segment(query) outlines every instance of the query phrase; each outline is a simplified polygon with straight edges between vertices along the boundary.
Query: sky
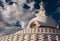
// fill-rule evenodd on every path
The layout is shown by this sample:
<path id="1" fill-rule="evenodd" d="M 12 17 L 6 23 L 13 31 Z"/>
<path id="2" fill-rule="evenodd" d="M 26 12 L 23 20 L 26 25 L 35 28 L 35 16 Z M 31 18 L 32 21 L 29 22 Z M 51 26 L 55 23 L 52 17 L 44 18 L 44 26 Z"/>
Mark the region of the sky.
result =
<path id="1" fill-rule="evenodd" d="M 35 13 L 36 15 L 39 11 L 40 7 L 39 3 L 40 5 L 41 0 L 0 0 L 0 35 L 5 35 L 9 34 L 14 33 L 22 29 L 26 28 L 30 20 L 35 17 Z M 45 7 L 47 13 L 49 17 L 51 17 L 56 20 L 59 25 L 60 23 L 60 0 L 43 0 Z"/>

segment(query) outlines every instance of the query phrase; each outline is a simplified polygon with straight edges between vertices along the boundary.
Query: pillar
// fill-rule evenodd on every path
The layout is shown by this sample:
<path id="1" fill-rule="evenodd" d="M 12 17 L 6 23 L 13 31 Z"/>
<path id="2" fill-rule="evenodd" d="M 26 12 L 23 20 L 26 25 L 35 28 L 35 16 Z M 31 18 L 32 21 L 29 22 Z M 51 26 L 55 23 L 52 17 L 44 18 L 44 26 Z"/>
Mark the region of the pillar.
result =
<path id="1" fill-rule="evenodd" d="M 38 39 L 37 41 L 44 41 L 44 34 L 38 34 L 37 40 Z"/>
<path id="2" fill-rule="evenodd" d="M 52 41 L 52 39 L 51 35 L 48 35 L 48 40 L 51 41 Z"/>
<path id="3" fill-rule="evenodd" d="M 17 41 L 17 35 L 15 35 L 14 34 L 13 41 Z"/>
<path id="4" fill-rule="evenodd" d="M 59 41 L 58 35 L 56 35 L 56 40 Z"/>
<path id="5" fill-rule="evenodd" d="M 17 41 L 24 41 L 23 38 L 24 38 L 23 35 L 18 35 L 18 37 Z"/>
<path id="6" fill-rule="evenodd" d="M 30 41 L 36 41 L 36 34 L 31 34 Z"/>
<path id="7" fill-rule="evenodd" d="M 4 38 L 3 36 L 1 41 L 5 41 L 5 36 Z"/>
<path id="8" fill-rule="evenodd" d="M 11 35 L 9 37 L 9 41 L 13 41 L 13 37 L 15 36 Z"/>
<path id="9" fill-rule="evenodd" d="M 8 36 L 6 36 L 5 39 L 5 41 L 8 41 Z"/>

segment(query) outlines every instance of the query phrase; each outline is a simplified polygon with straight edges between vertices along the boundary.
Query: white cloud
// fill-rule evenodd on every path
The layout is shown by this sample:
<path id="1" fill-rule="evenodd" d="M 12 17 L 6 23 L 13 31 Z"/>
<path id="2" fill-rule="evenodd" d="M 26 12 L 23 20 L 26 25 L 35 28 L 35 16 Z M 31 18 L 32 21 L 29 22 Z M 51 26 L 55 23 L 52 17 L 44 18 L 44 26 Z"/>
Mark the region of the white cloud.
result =
<path id="1" fill-rule="evenodd" d="M 34 6 L 35 2 L 33 2 L 27 5 L 31 7 L 30 8 L 29 10 L 33 10 L 34 8 Z"/>
<path id="2" fill-rule="evenodd" d="M 30 3 L 30 4 L 28 4 L 31 7 L 29 10 L 25 10 L 25 9 L 23 9 L 23 5 L 26 2 L 26 0 L 23 1 L 23 0 L 11 0 L 17 3 L 16 5 L 14 2 L 13 5 L 9 5 L 6 3 L 4 4 L 4 7 L 5 9 L 2 9 L 2 7 L 0 7 L 1 10 L 0 11 L 2 15 L 2 17 L 1 17 L 4 20 L 0 22 L 0 30 L 2 28 L 3 31 L 2 32 L 3 32 L 3 34 L 1 33 L 3 35 L 4 34 L 5 35 L 5 34 L 13 33 L 16 32 L 18 29 L 17 29 L 14 27 L 17 21 L 19 21 L 22 26 L 22 28 L 26 28 L 27 25 L 27 26 L 29 21 L 34 17 L 34 13 L 35 13 L 35 11 L 33 11 L 34 6 L 33 6 L 34 5 L 34 2 Z M 8 25 L 10 25 L 8 26 Z M 13 27 L 11 28 L 11 27 Z M 2 0 L 3 1 L 3 0 Z M 3 27 L 3 28 L 2 27 Z M 6 29 L 7 28 L 7 29 Z"/>

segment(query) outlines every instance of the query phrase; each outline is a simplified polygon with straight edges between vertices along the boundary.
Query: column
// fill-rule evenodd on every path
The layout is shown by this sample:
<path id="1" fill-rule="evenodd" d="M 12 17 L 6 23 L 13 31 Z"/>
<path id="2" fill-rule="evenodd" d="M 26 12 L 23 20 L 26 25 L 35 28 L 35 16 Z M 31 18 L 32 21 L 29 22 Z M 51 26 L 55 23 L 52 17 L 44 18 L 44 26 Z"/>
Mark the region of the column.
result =
<path id="1" fill-rule="evenodd" d="M 5 37 L 6 36 L 2 37 L 2 40 L 0 41 L 5 41 Z"/>
<path id="2" fill-rule="evenodd" d="M 30 33 L 32 33 L 32 29 L 30 27 L 29 32 Z"/>
<path id="3" fill-rule="evenodd" d="M 51 33 L 53 33 L 53 29 L 51 29 Z"/>
<path id="4" fill-rule="evenodd" d="M 57 33 L 57 30 L 55 28 L 55 33 Z"/>
<path id="5" fill-rule="evenodd" d="M 45 33 L 45 28 L 43 28 L 43 33 Z"/>
<path id="6" fill-rule="evenodd" d="M 25 41 L 23 39 L 24 37 L 23 36 L 25 35 L 19 35 L 17 41 Z"/>
<path id="7" fill-rule="evenodd" d="M 48 34 L 50 29 L 48 28 L 47 28 L 47 32 Z"/>
<path id="8" fill-rule="evenodd" d="M 37 41 L 44 41 L 44 35 L 42 34 L 43 35 L 39 34 L 38 33 Z"/>
<path id="9" fill-rule="evenodd" d="M 41 28 L 37 29 L 39 30 L 39 33 L 41 33 Z"/>
<path id="10" fill-rule="evenodd" d="M 51 41 L 52 41 L 52 39 L 51 35 L 48 35 L 48 40 Z"/>
<path id="11" fill-rule="evenodd" d="M 29 41 L 29 34 L 26 34 L 24 37 L 24 41 Z"/>
<path id="12" fill-rule="evenodd" d="M 30 41 L 36 41 L 36 34 L 32 34 L 30 38 Z"/>
<path id="13" fill-rule="evenodd" d="M 56 40 L 59 41 L 58 35 L 56 35 Z"/>
<path id="14" fill-rule="evenodd" d="M 2 41 L 2 37 L 0 37 L 0 41 Z"/>
<path id="15" fill-rule="evenodd" d="M 26 29 L 24 29 L 24 35 L 26 33 Z"/>
<path id="16" fill-rule="evenodd" d="M 11 35 L 9 37 L 9 41 L 13 41 L 13 37 L 15 36 Z"/>
<path id="17" fill-rule="evenodd" d="M 35 28 L 35 32 L 38 33 L 38 28 Z"/>
<path id="18" fill-rule="evenodd" d="M 45 34 L 41 35 L 42 41 L 44 41 L 44 35 Z"/>
<path id="19" fill-rule="evenodd" d="M 36 28 L 32 28 L 32 33 L 34 33 Z"/>
<path id="20" fill-rule="evenodd" d="M 13 41 L 17 41 L 17 35 L 15 35 L 14 34 Z"/>
<path id="21" fill-rule="evenodd" d="M 5 41 L 8 41 L 8 36 L 6 36 L 5 39 Z"/>

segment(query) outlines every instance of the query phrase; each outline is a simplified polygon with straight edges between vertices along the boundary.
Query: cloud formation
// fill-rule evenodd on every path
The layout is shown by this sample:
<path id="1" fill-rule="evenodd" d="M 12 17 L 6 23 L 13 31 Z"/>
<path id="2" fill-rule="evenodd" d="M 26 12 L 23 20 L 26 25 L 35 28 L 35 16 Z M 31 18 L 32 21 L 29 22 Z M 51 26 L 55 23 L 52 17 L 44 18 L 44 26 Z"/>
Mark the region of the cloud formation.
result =
<path id="1" fill-rule="evenodd" d="M 3 2 L 4 7 L 1 7 L 0 5 L 0 31 L 1 29 L 0 33 L 1 31 L 0 35 L 4 35 L 8 34 L 13 33 L 19 30 L 20 29 L 16 29 L 16 22 L 19 21 L 19 24 L 17 25 L 21 25 L 21 28 L 26 28 L 27 25 L 31 18 L 32 19 L 34 16 L 34 12 L 35 14 L 34 7 L 34 2 L 32 2 L 28 4 L 27 5 L 26 0 L 22 1 L 23 0 L 1 0 L 1 2 Z M 25 4 L 31 8 L 27 9 L 23 8 L 24 4 Z M 12 2 L 14 3 L 11 3 Z M 17 28 L 18 28 L 18 27 L 17 26 Z"/>

